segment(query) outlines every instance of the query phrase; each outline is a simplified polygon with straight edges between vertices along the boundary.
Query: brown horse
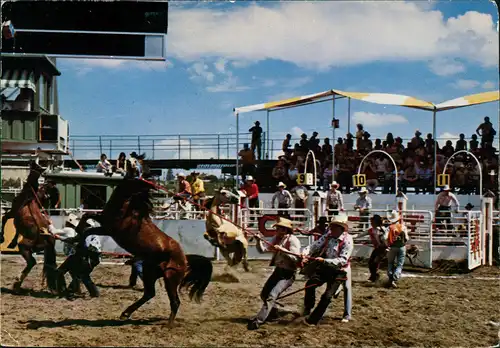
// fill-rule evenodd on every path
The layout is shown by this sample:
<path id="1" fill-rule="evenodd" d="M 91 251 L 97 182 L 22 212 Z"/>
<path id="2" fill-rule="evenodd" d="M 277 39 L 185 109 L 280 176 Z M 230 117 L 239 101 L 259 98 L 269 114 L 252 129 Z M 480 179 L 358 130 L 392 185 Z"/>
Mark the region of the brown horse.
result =
<path id="1" fill-rule="evenodd" d="M 148 192 L 155 187 L 151 184 L 139 179 L 133 179 L 125 178 L 115 189 L 101 213 L 84 215 L 76 229 L 77 233 L 82 233 L 86 220 L 91 218 L 99 223 L 100 227 L 92 228 L 84 232 L 83 238 L 89 234 L 111 236 L 118 245 L 139 259 L 143 260 L 143 276 L 144 292 L 142 297 L 126 309 L 121 315 L 120 319 L 124 320 L 130 318 L 133 312 L 155 296 L 155 284 L 158 278 L 163 277 L 171 308 L 168 325 L 172 325 L 180 305 L 179 288 L 190 288 L 189 297 L 197 302 L 201 300 L 203 294 L 211 279 L 213 268 L 210 259 L 197 255 L 185 255 L 179 243 L 164 233 L 152 222 L 150 215 L 153 209 Z"/>
<path id="2" fill-rule="evenodd" d="M 0 236 L 0 240 L 3 244 L 4 238 L 4 231 L 5 225 L 10 218 L 14 219 L 14 224 L 16 233 L 8 248 L 13 248 L 18 245 L 20 254 L 25 260 L 27 264 L 18 280 L 13 285 L 14 290 L 19 291 L 23 282 L 32 269 L 36 264 L 36 260 L 33 255 L 34 252 L 44 251 L 44 276 L 47 281 L 47 285 L 50 291 L 56 293 L 57 266 L 56 262 L 55 239 L 51 236 L 46 234 L 48 229 L 49 223 L 48 217 L 44 216 L 41 210 L 41 204 L 46 198 L 45 191 L 39 188 L 38 179 L 45 170 L 33 161 L 30 166 L 31 170 L 26 183 L 23 187 L 22 192 L 16 197 L 12 203 L 12 208 L 2 216 L 2 227 Z M 20 234 L 23 238 L 18 244 L 18 238 Z"/>

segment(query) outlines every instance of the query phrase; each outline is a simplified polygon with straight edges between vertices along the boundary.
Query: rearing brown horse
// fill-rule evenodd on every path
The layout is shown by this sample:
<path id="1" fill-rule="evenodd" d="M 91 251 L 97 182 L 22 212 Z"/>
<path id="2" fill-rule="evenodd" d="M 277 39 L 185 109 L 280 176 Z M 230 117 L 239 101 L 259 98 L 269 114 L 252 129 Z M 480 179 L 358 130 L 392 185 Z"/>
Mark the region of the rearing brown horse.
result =
<path id="1" fill-rule="evenodd" d="M 2 216 L 2 227 L 0 235 L 0 242 L 4 242 L 4 229 L 6 224 L 9 219 L 13 218 L 16 233 L 8 248 L 13 248 L 18 245 L 20 254 L 25 260 L 27 264 L 18 280 L 14 283 L 13 287 L 16 291 L 20 290 L 23 282 L 32 269 L 36 264 L 36 260 L 33 256 L 33 252 L 44 251 L 44 277 L 46 278 L 48 287 L 51 292 L 56 292 L 57 266 L 56 262 L 55 239 L 50 235 L 43 231 L 47 231 L 49 224 L 48 218 L 43 215 L 40 205 L 45 198 L 43 190 L 39 190 L 38 180 L 43 172 L 45 170 L 33 161 L 30 165 L 30 173 L 24 186 L 20 194 L 13 200 L 11 209 Z M 23 237 L 22 241 L 18 243 L 19 234 Z"/>
<path id="2" fill-rule="evenodd" d="M 125 178 L 115 189 L 101 213 L 84 215 L 76 229 L 77 233 L 82 233 L 86 220 L 90 218 L 96 220 L 101 226 L 84 231 L 85 235 L 103 235 L 112 237 L 118 245 L 139 259 L 143 260 L 143 276 L 144 292 L 142 297 L 126 309 L 121 315 L 120 319 L 127 319 L 140 307 L 155 296 L 155 284 L 158 278 L 163 277 L 170 302 L 171 310 L 169 318 L 169 325 L 172 325 L 180 305 L 179 288 L 190 288 L 189 296 L 197 302 L 201 300 L 203 294 L 211 279 L 213 267 L 210 259 L 197 255 L 185 255 L 179 243 L 161 231 L 153 222 L 150 217 L 153 209 L 148 192 L 155 187 L 143 180 Z"/>

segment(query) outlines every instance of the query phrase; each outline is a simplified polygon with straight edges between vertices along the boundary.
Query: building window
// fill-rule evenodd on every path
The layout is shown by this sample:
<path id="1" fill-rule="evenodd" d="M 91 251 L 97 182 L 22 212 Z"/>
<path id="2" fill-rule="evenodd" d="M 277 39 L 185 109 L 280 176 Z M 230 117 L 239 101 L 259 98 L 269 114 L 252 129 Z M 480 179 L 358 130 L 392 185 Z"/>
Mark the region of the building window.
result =
<path id="1" fill-rule="evenodd" d="M 39 103 L 39 107 L 45 111 L 48 111 L 47 104 L 47 82 L 44 76 L 42 74 L 39 79 L 38 89 Z"/>

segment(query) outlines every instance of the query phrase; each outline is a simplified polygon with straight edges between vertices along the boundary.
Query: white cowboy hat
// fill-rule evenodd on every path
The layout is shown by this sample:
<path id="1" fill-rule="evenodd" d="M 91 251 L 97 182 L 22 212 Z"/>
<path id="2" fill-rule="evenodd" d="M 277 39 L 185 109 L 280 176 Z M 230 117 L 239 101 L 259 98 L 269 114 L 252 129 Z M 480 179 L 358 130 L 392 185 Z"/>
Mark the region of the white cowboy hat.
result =
<path id="1" fill-rule="evenodd" d="M 395 210 L 390 211 L 392 212 L 387 213 L 386 220 L 389 224 L 393 224 L 399 222 L 400 218 L 400 214 Z"/>
<path id="2" fill-rule="evenodd" d="M 348 230 L 349 226 L 348 225 L 348 216 L 345 214 L 341 214 L 337 215 L 334 215 L 330 221 L 329 225 L 337 225 L 343 227 L 344 231 Z"/>
<path id="3" fill-rule="evenodd" d="M 279 182 L 277 186 L 277 187 L 281 187 L 286 188 L 286 186 L 283 182 Z"/>
<path id="4" fill-rule="evenodd" d="M 364 193 L 368 193 L 368 192 L 366 188 L 367 187 L 363 187 L 357 192 L 360 194 Z"/>
<path id="5" fill-rule="evenodd" d="M 97 223 L 96 221 L 92 219 L 88 219 L 86 222 L 89 226 L 93 228 L 97 227 Z"/>
<path id="6" fill-rule="evenodd" d="M 254 181 L 254 178 L 253 177 L 249 175 L 249 176 L 246 177 L 246 181 Z"/>
<path id="7" fill-rule="evenodd" d="M 334 187 L 338 188 L 340 185 L 335 181 L 333 181 L 329 186 L 330 188 Z"/>
<path id="8" fill-rule="evenodd" d="M 77 226 L 80 220 L 77 215 L 76 215 L 72 213 L 68 215 L 68 219 L 66 220 L 66 224 L 67 223 L 75 227 Z"/>
<path id="9" fill-rule="evenodd" d="M 184 177 L 185 179 L 186 175 L 182 172 L 181 172 L 177 174 L 177 177 Z"/>
<path id="10" fill-rule="evenodd" d="M 450 191 L 450 189 L 449 185 L 445 185 L 442 190 L 443 191 Z"/>
<path id="11" fill-rule="evenodd" d="M 278 222 L 272 226 L 274 227 L 272 228 L 281 227 L 279 226 L 287 228 L 293 231 L 293 228 L 292 221 L 288 219 L 284 218 L 279 218 Z"/>

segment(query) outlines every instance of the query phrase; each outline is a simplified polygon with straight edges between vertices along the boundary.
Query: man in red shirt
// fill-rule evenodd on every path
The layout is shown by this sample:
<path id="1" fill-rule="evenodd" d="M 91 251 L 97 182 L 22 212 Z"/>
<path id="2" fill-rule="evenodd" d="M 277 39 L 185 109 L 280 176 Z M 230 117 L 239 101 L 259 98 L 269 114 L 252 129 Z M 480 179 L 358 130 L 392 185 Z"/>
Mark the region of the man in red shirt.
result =
<path id="1" fill-rule="evenodd" d="M 259 190 L 257 184 L 255 184 L 255 181 L 253 177 L 249 175 L 246 178 L 245 184 L 240 188 L 245 192 L 248 199 L 248 208 L 259 208 L 259 198 L 258 200 Z M 255 213 L 251 213 L 251 215 L 255 215 Z M 254 218 L 250 218 L 250 220 L 254 220 Z"/>
<path id="2" fill-rule="evenodd" d="M 181 172 L 182 173 L 177 174 L 178 182 L 179 183 L 178 190 L 178 196 L 179 196 L 185 199 L 189 199 L 190 198 L 192 193 L 190 184 L 186 179 L 186 178 L 185 174 Z"/>

